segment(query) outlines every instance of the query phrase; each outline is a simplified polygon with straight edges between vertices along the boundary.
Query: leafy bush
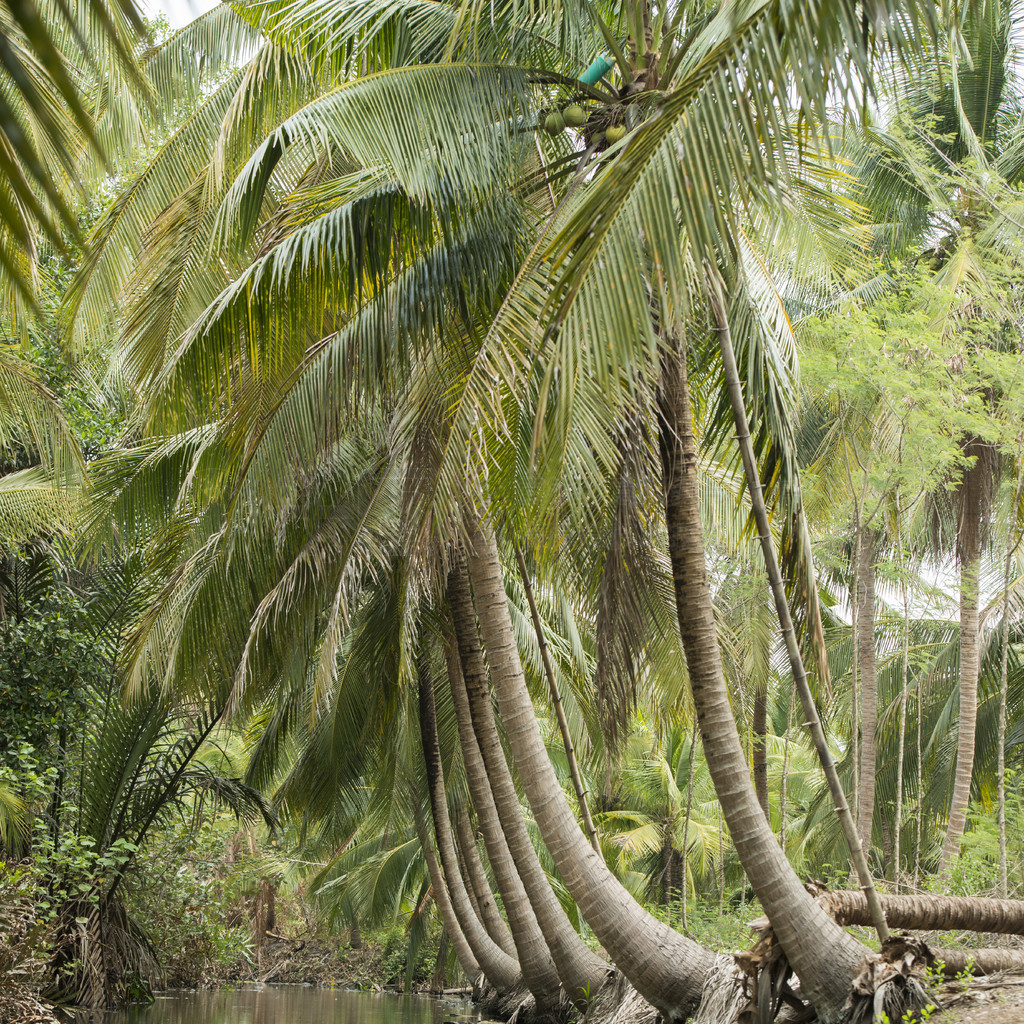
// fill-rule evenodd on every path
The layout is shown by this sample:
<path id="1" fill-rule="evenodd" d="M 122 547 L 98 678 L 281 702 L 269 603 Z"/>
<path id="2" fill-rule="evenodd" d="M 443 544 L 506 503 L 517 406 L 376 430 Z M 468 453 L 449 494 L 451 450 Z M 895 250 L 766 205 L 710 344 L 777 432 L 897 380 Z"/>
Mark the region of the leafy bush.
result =
<path id="1" fill-rule="evenodd" d="M 155 834 L 139 856 L 126 895 L 127 908 L 151 941 L 167 987 L 198 987 L 220 978 L 247 975 L 254 961 L 252 930 L 247 920 L 237 915 L 242 872 L 225 864 L 226 838 L 236 829 L 235 819 L 223 816 L 196 829 L 184 822 Z"/>

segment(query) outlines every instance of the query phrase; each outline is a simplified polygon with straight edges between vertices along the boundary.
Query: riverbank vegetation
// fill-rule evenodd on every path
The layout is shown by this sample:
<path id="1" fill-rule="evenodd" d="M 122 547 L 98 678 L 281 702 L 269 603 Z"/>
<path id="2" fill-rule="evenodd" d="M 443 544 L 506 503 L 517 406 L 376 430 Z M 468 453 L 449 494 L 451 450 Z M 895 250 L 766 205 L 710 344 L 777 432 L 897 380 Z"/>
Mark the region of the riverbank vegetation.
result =
<path id="1" fill-rule="evenodd" d="M 1024 966 L 1020 949 L 938 941 L 935 932 L 1024 934 L 1022 648 L 1024 410 L 1021 279 L 1024 100 L 1013 0 L 661 3 L 240 3 L 219 6 L 178 31 L 143 21 L 128 0 L 0 2 L 0 329 L 0 529 L 0 843 L 5 912 L 0 999 L 34 1014 L 36 997 L 98 1008 L 146 997 L 154 984 L 273 974 L 266 945 L 384 937 L 379 981 L 470 987 L 500 1015 L 720 1021 L 808 1008 L 825 1024 L 928 1014 L 935 955 L 953 972 Z M 747 944 L 728 922 L 757 919 L 751 947 L 733 960 L 718 953 Z"/>

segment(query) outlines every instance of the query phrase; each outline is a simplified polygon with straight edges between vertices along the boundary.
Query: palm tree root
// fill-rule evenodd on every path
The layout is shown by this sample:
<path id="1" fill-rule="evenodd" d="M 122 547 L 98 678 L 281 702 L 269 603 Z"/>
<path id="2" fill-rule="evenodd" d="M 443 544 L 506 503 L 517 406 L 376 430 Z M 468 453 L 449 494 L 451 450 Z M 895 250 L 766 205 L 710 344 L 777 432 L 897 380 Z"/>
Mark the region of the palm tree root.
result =
<path id="1" fill-rule="evenodd" d="M 848 1024 L 870 1024 L 878 1020 L 900 1021 L 906 1013 L 938 1005 L 938 1000 L 928 992 L 921 980 L 928 968 L 933 967 L 934 957 L 925 942 L 906 936 L 892 936 L 882 944 L 882 951 L 865 959 L 852 983 L 845 1019 Z M 805 1024 L 816 1019 L 815 1010 L 802 999 L 799 983 L 791 968 L 767 918 L 761 918 L 751 924 L 760 937 L 752 948 L 734 956 L 743 978 L 743 988 L 746 1004 L 735 1019 L 742 1024 L 754 1023 L 767 1024 L 778 1017 L 794 1024 Z"/>
<path id="2" fill-rule="evenodd" d="M 506 1021 L 510 1024 L 565 1024 L 578 1018 L 578 1014 L 568 999 L 564 997 L 559 1005 L 542 1009 L 538 1008 L 535 998 L 529 991 L 525 984 L 522 983 L 515 988 L 500 994 L 494 989 L 489 987 L 474 998 L 483 1011 L 497 1020 Z"/>
<path id="3" fill-rule="evenodd" d="M 731 955 L 719 955 L 714 958 L 713 964 L 705 979 L 699 1006 L 694 1009 L 694 1015 L 686 1019 L 694 1024 L 736 1024 L 742 1020 L 741 1014 L 750 1002 L 744 986 L 745 976 Z M 638 993 L 620 971 L 616 971 L 594 997 L 588 1008 L 585 1019 L 588 1024 L 654 1024 L 665 1019 L 661 1013 Z"/>
<path id="4" fill-rule="evenodd" d="M 925 942 L 906 936 L 894 935 L 883 943 L 881 953 L 868 958 L 853 983 L 848 1024 L 869 1024 L 881 1020 L 899 1021 L 905 1019 L 906 1014 L 921 1010 L 928 1006 L 938 1007 L 940 1001 L 928 991 L 919 976 L 934 962 L 931 952 Z"/>

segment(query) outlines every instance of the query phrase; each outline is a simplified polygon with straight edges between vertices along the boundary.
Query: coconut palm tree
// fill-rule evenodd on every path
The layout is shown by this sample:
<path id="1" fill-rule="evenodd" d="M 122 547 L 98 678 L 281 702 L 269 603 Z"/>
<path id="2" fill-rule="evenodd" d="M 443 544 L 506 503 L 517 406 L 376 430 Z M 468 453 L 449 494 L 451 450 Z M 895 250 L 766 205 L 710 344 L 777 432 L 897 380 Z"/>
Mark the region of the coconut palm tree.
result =
<path id="1" fill-rule="evenodd" d="M 280 208 L 277 196 L 309 193 L 292 205 L 298 216 L 313 216 L 308 231 L 272 214 L 262 224 L 264 254 L 217 295 L 185 337 L 146 411 L 149 428 L 202 430 L 222 406 L 228 371 L 240 390 L 230 423 L 213 430 L 236 446 L 232 464 L 244 469 L 244 488 L 259 481 L 272 505 L 296 494 L 294 462 L 314 467 L 345 409 L 320 404 L 338 379 L 337 397 L 383 393 L 406 367 L 423 371 L 413 382 L 415 417 L 398 423 L 399 437 L 433 456 L 419 460 L 407 488 L 413 541 L 433 530 L 451 534 L 480 500 L 481 472 L 466 473 L 466 455 L 498 450 L 508 435 L 505 400 L 535 387 L 534 452 L 549 438 L 568 437 L 581 399 L 596 401 L 593 386 L 565 387 L 581 378 L 560 368 L 582 351 L 590 380 L 606 393 L 604 422 L 625 421 L 624 407 L 638 400 L 662 434 L 675 576 L 696 588 L 675 593 L 691 677 L 718 727 L 703 738 L 737 848 L 805 986 L 825 1017 L 837 1013 L 863 949 L 823 918 L 784 862 L 761 812 L 759 825 L 748 815 L 747 788 L 728 781 L 747 772 L 725 692 L 703 566 L 697 487 L 671 475 L 696 456 L 679 441 L 690 437 L 688 390 L 674 340 L 684 332 L 708 339 L 700 317 L 708 268 L 720 264 L 737 293 L 733 316 L 746 370 L 761 375 L 754 399 L 774 430 L 759 427 L 762 451 L 790 487 L 794 481 L 785 442 L 786 358 L 769 326 L 782 325 L 750 231 L 731 203 L 696 203 L 688 190 L 700 184 L 704 198 L 736 195 L 747 183 L 762 187 L 750 200 L 806 215 L 801 230 L 827 240 L 842 218 L 820 194 L 769 187 L 816 171 L 784 126 L 795 113 L 769 83 L 819 67 L 823 45 L 864 53 L 864 26 L 844 7 L 800 15 L 768 3 L 695 20 L 651 18 L 651 41 L 634 39 L 645 73 L 620 52 L 616 92 L 572 86 L 596 105 L 584 137 L 591 159 L 611 145 L 595 175 L 578 177 L 492 324 L 496 287 L 461 295 L 461 321 L 419 362 L 409 357 L 409 342 L 426 341 L 441 304 L 403 264 L 437 237 L 436 223 L 412 209 L 407 197 L 431 199 L 434 216 L 452 219 L 462 232 L 484 226 L 523 151 L 520 134 L 494 130 L 496 125 L 527 124 L 536 99 L 519 71 L 446 63 L 348 81 L 280 124 L 225 194 L 217 231 Z M 698 994 L 706 957 L 640 916 L 589 847 L 583 851 L 535 725 L 512 637 L 497 545 L 484 533 L 469 554 L 491 673 L 531 802 L 560 870 L 614 957 L 645 995 L 673 1015 L 683 1012 Z M 392 235 L 404 249 L 350 245 L 353 209 L 375 211 L 379 206 L 405 215 L 412 230 Z M 194 237 L 186 202 L 165 223 L 163 259 L 174 255 L 173 240 Z M 430 273 L 466 272 L 448 244 Z M 577 340 L 583 335 L 610 337 L 612 363 Z M 506 207 L 501 229 L 471 236 L 474 259 L 485 253 L 479 239 L 509 238 Z M 137 348 L 138 366 L 158 366 L 164 347 Z M 435 393 L 426 389 L 452 377 L 428 372 L 447 361 L 462 375 Z M 801 97 L 808 114 L 828 96 L 825 84 Z M 514 34 L 482 39 L 522 57 Z M 600 422 L 584 436 L 601 451 L 610 447 Z M 879 8 L 867 13 L 868 35 L 892 13 Z M 387 139 L 375 128 L 382 108 L 392 113 Z M 636 131 L 627 144 L 614 141 L 623 120 Z M 588 38 L 616 39 L 608 25 L 591 27 Z M 340 196 L 342 217 L 315 214 Z M 655 24 L 670 40 L 655 60 Z M 353 271 L 339 278 L 334 260 L 353 258 Z M 827 937 L 828 954 L 806 942 L 811 933 Z M 747 98 L 733 103 L 740 66 Z M 556 468 L 576 451 L 552 448 Z M 645 236 L 645 256 L 637 260 L 637 227 Z M 197 433 L 171 446 L 206 444 Z M 496 479 L 491 496 L 500 512 L 503 495 Z M 464 37 L 454 34 L 447 55 L 457 54 Z M 653 413 L 661 373 L 661 419 Z M 294 10 L 270 32 L 295 24 Z M 271 409 L 258 424 L 245 412 Z M 290 300 L 271 303 L 285 284 Z M 558 326 L 537 338 L 537 324 Z M 424 139 L 432 162 L 422 163 Z"/>

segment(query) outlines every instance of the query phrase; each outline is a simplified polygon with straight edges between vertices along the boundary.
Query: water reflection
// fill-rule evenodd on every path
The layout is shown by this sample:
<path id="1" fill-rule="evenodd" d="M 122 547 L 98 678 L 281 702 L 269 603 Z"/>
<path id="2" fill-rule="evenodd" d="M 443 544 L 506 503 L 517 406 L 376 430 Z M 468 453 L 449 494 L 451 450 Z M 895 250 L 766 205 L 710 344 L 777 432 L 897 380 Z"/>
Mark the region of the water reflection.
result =
<path id="1" fill-rule="evenodd" d="M 292 986 L 175 993 L 158 996 L 153 1004 L 117 1013 L 79 1015 L 80 1023 L 90 1020 L 104 1024 L 442 1024 L 446 1021 L 469 1022 L 481 1019 L 473 1004 L 460 1000 L 447 1000 L 387 993 L 370 993 Z"/>

